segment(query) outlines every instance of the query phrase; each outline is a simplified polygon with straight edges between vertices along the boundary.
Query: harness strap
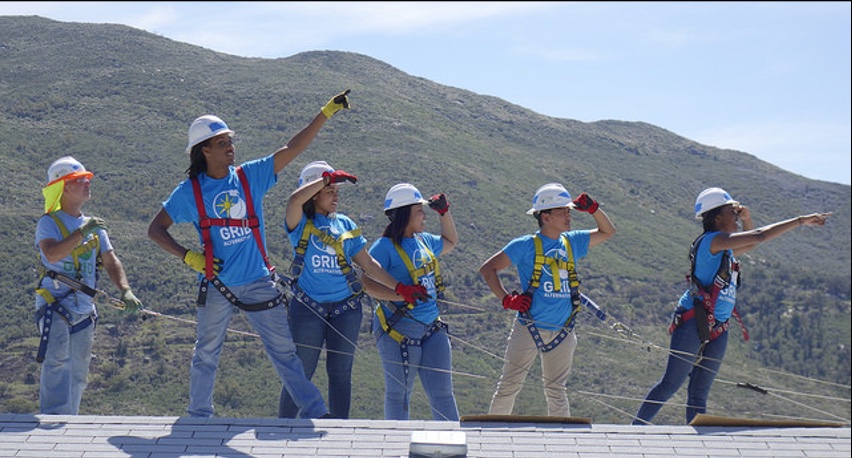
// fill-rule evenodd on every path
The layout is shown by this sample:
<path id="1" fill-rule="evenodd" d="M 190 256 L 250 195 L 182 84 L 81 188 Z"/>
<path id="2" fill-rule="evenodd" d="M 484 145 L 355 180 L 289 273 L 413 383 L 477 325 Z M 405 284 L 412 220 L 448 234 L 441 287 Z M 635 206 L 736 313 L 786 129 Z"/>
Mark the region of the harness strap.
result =
<path id="1" fill-rule="evenodd" d="M 419 338 L 412 338 L 398 332 L 392 327 L 398 320 L 401 317 L 400 310 L 406 310 L 405 307 L 397 309 L 389 319 L 386 319 L 382 306 L 376 307 L 376 313 L 383 330 L 392 338 L 399 343 L 404 374 L 407 376 L 410 372 L 409 353 L 409 347 L 414 346 L 422 346 L 427 339 L 443 330 L 448 333 L 448 325 L 438 318 L 434 322 L 430 324 L 425 333 Z M 394 320 L 395 316 L 398 319 Z"/>
<path id="2" fill-rule="evenodd" d="M 558 334 L 550 341 L 546 343 L 543 340 L 537 327 L 536 327 L 533 319 L 529 312 L 521 312 L 520 315 L 523 318 L 522 322 L 528 329 L 538 349 L 543 352 L 548 352 L 558 346 L 574 328 L 573 313 L 566 323 L 560 330 Z"/>
<path id="3" fill-rule="evenodd" d="M 417 245 L 428 255 L 429 260 L 423 264 L 420 268 L 415 268 L 414 264 L 410 258 L 400 245 L 394 242 L 394 246 L 399 256 L 405 264 L 414 285 L 419 284 L 419 280 L 422 276 L 426 276 L 434 272 L 435 276 L 435 286 L 437 295 L 437 299 L 443 298 L 443 293 L 445 286 L 440 271 L 440 266 L 435 255 L 421 239 L 416 233 L 415 238 Z"/>
<path id="4" fill-rule="evenodd" d="M 98 272 L 101 266 L 100 249 L 100 240 L 96 232 L 90 238 L 80 245 L 76 246 L 71 253 L 77 279 L 83 278 L 80 271 L 80 265 L 79 258 L 91 250 L 95 250 L 96 260 L 96 282 L 98 278 Z M 61 275 L 51 271 L 41 263 L 41 259 L 37 255 L 37 268 L 38 277 L 35 288 L 37 289 L 41 288 L 41 283 L 46 275 L 51 277 L 54 281 L 55 287 L 58 288 L 56 275 Z M 47 214 L 52 218 L 59 229 L 63 239 L 67 238 L 70 234 L 67 228 L 54 211 Z M 65 283 L 73 283 L 72 287 L 82 291 L 84 287 L 89 289 L 83 292 L 95 298 L 95 290 L 90 288 L 86 285 L 79 281 L 71 281 Z"/>
<path id="5" fill-rule="evenodd" d="M 544 264 L 547 264 L 551 269 L 555 291 L 562 291 L 559 271 L 563 269 L 568 271 L 572 307 L 572 311 L 558 334 L 549 342 L 545 343 L 530 313 L 525 311 L 518 314 L 523 318 L 522 322 L 528 329 L 538 349 L 543 352 L 550 351 L 561 343 L 573 329 L 575 317 L 582 307 L 581 296 L 579 290 L 580 281 L 576 272 L 572 248 L 566 236 L 562 233 L 559 238 L 565 250 L 567 259 L 562 260 L 546 257 L 543 251 L 543 244 L 539 235 L 534 235 L 535 252 L 534 265 L 530 284 L 526 291 L 531 295 L 539 287 Z"/>
<path id="6" fill-rule="evenodd" d="M 238 227 L 250 228 L 259 250 L 268 269 L 274 278 L 275 268 L 269 262 L 260 231 L 259 219 L 255 213 L 248 180 L 241 165 L 236 168 L 246 203 L 247 218 L 243 219 L 223 218 L 209 218 L 206 213 L 199 181 L 197 177 L 191 177 L 194 197 L 199 215 L 199 225 L 202 235 L 202 241 L 205 257 L 205 274 L 199 286 L 199 292 L 197 300 L 197 306 L 205 306 L 210 281 L 230 301 L 242 309 L 248 311 L 254 311 L 273 307 L 281 303 L 281 298 L 279 297 L 276 304 L 270 306 L 266 303 L 256 304 L 242 304 L 218 278 L 215 274 L 212 238 L 210 234 L 210 227 L 215 226 Z"/>
<path id="7" fill-rule="evenodd" d="M 206 303 L 206 297 L 209 287 L 209 283 L 212 283 L 213 287 L 218 291 L 231 303 L 246 312 L 250 312 L 270 309 L 283 303 L 282 295 L 280 294 L 273 299 L 258 303 L 250 304 L 246 304 L 242 302 L 229 290 L 225 284 L 220 281 L 218 277 L 214 277 L 212 280 L 202 279 L 199 289 L 199 301 L 203 298 L 205 302 L 199 302 L 199 307 Z"/>
<path id="8" fill-rule="evenodd" d="M 255 214 L 253 202 L 247 178 L 244 171 L 241 166 L 237 166 L 236 170 L 241 182 L 245 196 L 249 220 L 253 221 L 253 225 L 248 226 L 252 229 L 259 250 L 267 267 L 270 272 L 274 272 L 275 268 L 269 261 L 260 232 L 259 221 Z"/>
<path id="9" fill-rule="evenodd" d="M 363 301 L 368 296 L 363 292 L 354 294 L 343 300 L 332 303 L 322 303 L 317 301 L 310 297 L 307 293 L 294 283 L 291 287 L 294 295 L 294 299 L 313 310 L 315 313 L 324 318 L 333 318 L 350 311 L 360 311 Z"/>
<path id="10" fill-rule="evenodd" d="M 347 260 L 344 251 L 344 241 L 361 236 L 361 228 L 356 228 L 346 232 L 337 237 L 325 231 L 321 230 L 314 225 L 312 219 L 308 219 L 302 233 L 299 241 L 295 249 L 294 260 L 291 266 L 290 272 L 293 277 L 292 281 L 296 281 L 303 271 L 304 267 L 304 256 L 307 250 L 310 236 L 313 235 L 320 239 L 323 243 L 333 248 L 337 256 L 337 261 L 346 279 L 351 291 L 355 294 L 360 294 L 363 290 L 363 286 L 355 271 Z"/>
<path id="11" fill-rule="evenodd" d="M 670 335 L 678 326 L 696 316 L 699 335 L 702 342 L 702 346 L 718 337 L 728 329 L 728 322 L 717 325 L 715 317 L 715 306 L 720 292 L 736 281 L 735 287 L 739 287 L 740 275 L 740 263 L 731 255 L 729 250 L 724 251 L 717 271 L 710 286 L 706 287 L 699 282 L 695 275 L 697 252 L 699 245 L 707 233 L 705 231 L 691 243 L 689 254 L 690 264 L 690 273 L 686 276 L 689 283 L 689 291 L 693 298 L 693 308 L 680 314 L 675 314 L 668 330 Z M 732 313 L 739 323 L 745 342 L 750 339 L 744 323 L 735 306 Z"/>
<path id="12" fill-rule="evenodd" d="M 673 333 L 676 328 L 695 317 L 696 311 L 695 306 L 694 308 L 675 314 L 671 323 L 668 329 L 669 334 Z M 712 341 L 727 330 L 729 326 L 729 322 L 727 321 L 709 330 L 709 333 L 704 341 Z M 745 341 L 749 341 L 749 335 L 746 327 L 741 317 L 736 308 L 735 308 L 732 313 L 740 326 Z"/>
<path id="13" fill-rule="evenodd" d="M 393 327 L 407 312 L 413 308 L 413 304 L 410 303 L 396 309 L 391 317 L 386 318 L 383 308 L 380 305 L 376 307 L 376 314 L 383 330 L 385 332 L 393 339 L 400 343 L 407 338 L 406 336 L 393 329 Z"/>
<path id="14" fill-rule="evenodd" d="M 46 304 L 37 310 L 35 317 L 36 323 L 43 318 L 41 329 L 41 333 L 36 358 L 37 363 L 43 363 L 45 356 L 50 332 L 53 322 L 53 314 L 58 313 L 61 318 L 67 323 L 70 328 L 70 335 L 97 323 L 97 315 L 96 311 L 76 324 L 71 325 L 72 316 L 70 311 L 56 300 L 47 289 L 39 288 L 35 291 L 45 299 Z"/>
<path id="15" fill-rule="evenodd" d="M 448 332 L 448 327 L 439 317 L 429 325 L 425 333 L 418 339 L 409 337 L 395 330 L 393 326 L 411 310 L 416 306 L 412 303 L 406 303 L 401 307 L 397 307 L 391 317 L 386 317 L 382 305 L 377 306 L 375 311 L 383 331 L 400 344 L 401 355 L 405 374 L 409 375 L 409 346 L 421 346 L 430 337 L 442 329 Z M 419 284 L 420 277 L 435 273 L 435 284 L 438 298 L 443 297 L 444 286 L 440 272 L 440 266 L 435 255 L 415 233 L 415 238 L 419 248 L 422 248 L 430 259 L 419 268 L 415 268 L 411 259 L 399 244 L 394 243 L 395 249 L 406 266 L 414 285 Z"/>
<path id="16" fill-rule="evenodd" d="M 80 245 L 76 246 L 71 253 L 75 270 L 79 277 L 80 267 L 79 257 L 94 249 L 96 250 L 96 255 L 99 255 L 100 240 L 96 232 L 90 238 Z M 67 228 L 55 212 L 47 213 L 52 218 L 59 229 L 63 239 L 67 238 L 70 234 Z"/>
<path id="17" fill-rule="evenodd" d="M 97 322 L 96 306 L 93 302 L 93 313 L 82 321 L 73 325 L 71 312 L 65 307 L 61 305 L 47 289 L 40 287 L 45 276 L 51 278 L 58 289 L 59 280 L 72 288 L 63 298 L 77 290 L 95 298 L 99 292 L 81 281 L 69 278 L 48 268 L 40 262 L 40 257 L 37 266 L 38 277 L 35 292 L 44 298 L 46 304 L 37 311 L 35 317 L 36 323 L 43 318 L 38 350 L 36 356 L 36 362 L 43 363 L 53 321 L 53 314 L 57 312 L 69 326 L 71 335 Z M 96 232 L 84 242 L 73 248 L 71 254 L 77 279 L 82 278 L 79 258 L 93 250 L 96 257 L 96 281 L 97 279 L 97 272 L 100 267 L 100 239 Z M 52 218 L 58 228 L 63 239 L 69 238 L 70 232 L 55 211 L 46 214 Z"/>

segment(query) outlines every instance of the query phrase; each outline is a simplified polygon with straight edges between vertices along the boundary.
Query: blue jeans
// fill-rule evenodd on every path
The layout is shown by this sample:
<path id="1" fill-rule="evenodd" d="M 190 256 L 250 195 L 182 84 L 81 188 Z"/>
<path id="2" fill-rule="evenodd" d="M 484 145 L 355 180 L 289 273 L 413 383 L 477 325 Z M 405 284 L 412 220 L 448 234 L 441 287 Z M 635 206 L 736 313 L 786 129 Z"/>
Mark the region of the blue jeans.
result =
<path id="1" fill-rule="evenodd" d="M 687 378 L 689 378 L 686 413 L 686 424 L 690 423 L 697 414 L 706 412 L 706 405 L 710 390 L 725 355 L 729 333 L 724 332 L 705 346 L 700 363 L 696 365 L 700 341 L 695 317 L 680 325 L 672 333 L 668 360 L 665 372 L 662 377 L 648 392 L 632 423 L 636 425 L 649 424 L 662 407 L 664 403 L 676 393 Z"/>
<path id="2" fill-rule="evenodd" d="M 331 418 L 349 419 L 351 400 L 351 376 L 356 348 L 362 317 L 360 302 L 356 308 L 330 316 L 319 316 L 318 312 L 294 298 L 289 304 L 288 316 L 293 340 L 297 347 L 296 352 L 301 360 L 308 379 L 312 379 L 324 344 L 326 348 L 326 369 L 328 380 L 328 405 Z M 279 417 L 295 419 L 298 409 L 290 394 L 286 389 L 282 389 L 279 406 Z M 333 310 L 338 303 L 324 305 Z"/>
<path id="3" fill-rule="evenodd" d="M 76 415 L 79 411 L 82 395 L 86 387 L 93 344 L 95 324 L 71 334 L 69 325 L 58 313 L 54 313 L 44 360 L 41 366 L 39 397 L 41 414 Z M 72 323 L 77 323 L 87 318 L 89 314 L 72 313 Z M 43 325 L 39 322 L 39 332 Z"/>
<path id="4" fill-rule="evenodd" d="M 459 413 L 453 392 L 451 347 L 449 337 L 444 330 L 432 335 L 419 346 L 409 346 L 408 361 L 410 372 L 405 375 L 400 344 L 383 331 L 377 315 L 373 316 L 373 333 L 377 340 L 377 347 L 382 361 L 385 378 L 385 390 L 384 411 L 386 420 L 409 420 L 409 409 L 415 378 L 419 374 L 422 386 L 428 398 L 434 420 L 445 421 L 459 421 Z M 412 338 L 419 339 L 427 330 L 427 326 L 408 320 L 402 320 L 394 326 L 397 331 Z"/>
<path id="5" fill-rule="evenodd" d="M 277 306 L 272 308 L 259 311 L 244 312 L 246 317 L 263 342 L 264 348 L 284 386 L 292 395 L 300 410 L 300 418 L 318 418 L 328 412 L 320 392 L 305 375 L 301 361 L 296 354 L 296 349 L 290 331 L 284 306 Z M 213 415 L 213 389 L 221 351 L 230 320 L 235 306 L 214 289 L 210 288 L 205 306 L 197 307 L 197 337 L 190 372 L 190 401 L 187 411 L 192 417 L 209 417 Z M 245 304 L 254 304 L 276 298 L 280 293 L 271 278 L 263 278 L 254 282 L 229 289 Z"/>

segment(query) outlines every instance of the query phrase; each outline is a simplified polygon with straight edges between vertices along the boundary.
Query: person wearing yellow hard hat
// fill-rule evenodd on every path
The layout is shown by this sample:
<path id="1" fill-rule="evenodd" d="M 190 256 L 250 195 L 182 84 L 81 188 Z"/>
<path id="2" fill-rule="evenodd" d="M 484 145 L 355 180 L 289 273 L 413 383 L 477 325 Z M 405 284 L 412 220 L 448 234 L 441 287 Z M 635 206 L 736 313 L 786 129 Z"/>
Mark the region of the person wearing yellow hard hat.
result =
<path id="1" fill-rule="evenodd" d="M 671 336 L 669 354 L 664 373 L 659 381 L 650 389 L 632 421 L 634 425 L 649 425 L 663 405 L 677 392 L 685 381 L 689 378 L 685 420 L 688 425 L 698 414 L 705 414 L 710 390 L 724 358 L 727 346 L 729 321 L 732 316 L 740 322 L 744 339 L 748 340 L 747 331 L 735 307 L 740 277 L 740 265 L 736 257 L 752 250 L 762 243 L 802 226 L 823 226 L 831 213 L 812 213 L 754 228 L 750 209 L 733 198 L 722 188 L 712 187 L 703 190 L 696 198 L 694 208 L 695 218 L 702 221 L 703 231 L 691 244 L 689 254 L 691 264 L 688 287 L 678 300 L 669 329 Z"/>
<path id="2" fill-rule="evenodd" d="M 570 407 L 566 391 L 566 387 L 578 339 L 573 331 L 576 314 L 582 307 L 576 261 L 587 256 L 589 249 L 610 239 L 616 232 L 615 226 L 599 204 L 585 192 L 574 199 L 561 183 L 548 183 L 538 188 L 532 199 L 532 206 L 526 213 L 536 219 L 539 229 L 536 233 L 523 235 L 510 241 L 481 265 L 479 272 L 495 296 L 500 299 L 504 309 L 516 312 L 506 348 L 502 373 L 491 401 L 488 413 L 492 415 L 511 415 L 529 370 L 537 357 L 541 360 L 541 375 L 548 416 L 570 417 Z M 520 287 L 509 293 L 498 273 L 512 266 L 516 266 Z M 590 214 L 598 226 L 594 229 L 572 229 L 573 211 Z"/>
<path id="3" fill-rule="evenodd" d="M 206 418 L 214 415 L 213 394 L 216 374 L 228 324 L 236 307 L 240 308 L 263 342 L 265 350 L 286 390 L 290 392 L 299 409 L 299 418 L 317 418 L 327 416 L 328 410 L 319 390 L 305 375 L 301 361 L 296 354 L 281 293 L 277 285 L 279 279 L 268 259 L 266 251 L 263 198 L 277 182 L 279 172 L 307 148 L 327 121 L 338 111 L 349 107 L 348 90 L 331 98 L 305 127 L 277 150 L 261 158 L 246 161 L 237 166 L 234 133 L 222 119 L 213 115 L 200 116 L 190 124 L 185 152 L 190 162 L 186 178 L 177 185 L 149 224 L 148 235 L 156 244 L 198 273 L 199 282 L 196 312 L 198 324 L 196 328 L 197 338 L 190 367 L 189 403 L 186 411 L 190 416 Z M 197 229 L 201 243 L 200 250 L 187 248 L 172 236 L 169 229 L 175 224 L 191 224 Z"/>
<path id="4" fill-rule="evenodd" d="M 78 415 L 83 392 L 86 387 L 97 316 L 95 301 L 99 266 L 101 262 L 110 279 L 121 292 L 121 302 L 125 311 L 139 311 L 143 305 L 131 290 L 122 264 L 115 253 L 103 218 L 85 216 L 81 208 L 91 197 L 91 181 L 94 175 L 72 156 L 65 156 L 54 161 L 48 169 L 47 183 L 43 189 L 45 214 L 37 222 L 35 244 L 39 252 L 39 280 L 36 289 L 36 318 L 41 336 L 36 360 L 42 364 L 39 390 L 40 414 Z"/>

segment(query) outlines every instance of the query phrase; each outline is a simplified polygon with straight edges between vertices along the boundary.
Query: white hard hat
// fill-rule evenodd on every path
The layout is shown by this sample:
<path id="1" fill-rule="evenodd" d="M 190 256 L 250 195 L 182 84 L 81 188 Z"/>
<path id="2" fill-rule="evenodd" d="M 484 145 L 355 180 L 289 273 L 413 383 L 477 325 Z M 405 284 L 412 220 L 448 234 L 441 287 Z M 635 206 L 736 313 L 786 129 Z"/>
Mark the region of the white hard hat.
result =
<path id="1" fill-rule="evenodd" d="M 188 132 L 188 143 L 186 151 L 189 154 L 194 146 L 202 142 L 218 135 L 227 133 L 233 136 L 234 131 L 228 128 L 227 124 L 217 116 L 211 115 L 204 115 L 195 119 L 190 126 Z"/>
<path id="2" fill-rule="evenodd" d="M 93 173 L 86 170 L 82 164 L 71 156 L 66 156 L 58 159 L 49 166 L 47 174 L 47 183 L 48 185 L 61 179 L 68 180 L 83 177 L 91 179 L 93 177 Z"/>
<path id="3" fill-rule="evenodd" d="M 712 187 L 706 189 L 700 193 L 696 199 L 694 209 L 695 211 L 695 219 L 702 219 L 704 213 L 718 207 L 729 204 L 739 204 L 739 202 L 732 199 L 732 197 L 723 189 L 716 187 Z"/>
<path id="4" fill-rule="evenodd" d="M 302 170 L 299 177 L 298 186 L 300 186 L 318 179 L 322 176 L 324 172 L 333 172 L 334 170 L 326 161 L 314 161 L 307 164 Z"/>
<path id="5" fill-rule="evenodd" d="M 414 204 L 424 204 L 429 202 L 425 199 L 416 187 L 409 183 L 399 183 L 390 188 L 390 189 L 387 193 L 384 203 L 384 211 L 386 211 Z"/>
<path id="6" fill-rule="evenodd" d="M 540 187 L 536 192 L 532 200 L 533 206 L 525 213 L 530 214 L 544 210 L 567 207 L 574 208 L 573 200 L 569 192 L 560 183 L 549 183 Z"/>

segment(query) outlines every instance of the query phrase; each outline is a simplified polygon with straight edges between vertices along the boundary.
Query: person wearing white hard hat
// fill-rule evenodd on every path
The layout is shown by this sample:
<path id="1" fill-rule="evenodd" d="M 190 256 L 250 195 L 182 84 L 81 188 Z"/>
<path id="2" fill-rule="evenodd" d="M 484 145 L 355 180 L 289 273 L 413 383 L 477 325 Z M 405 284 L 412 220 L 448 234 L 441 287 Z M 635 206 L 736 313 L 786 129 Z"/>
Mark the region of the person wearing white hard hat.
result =
<path id="1" fill-rule="evenodd" d="M 136 312 L 142 308 L 142 303 L 131 290 L 123 265 L 116 254 L 107 232 L 107 225 L 102 218 L 86 216 L 81 209 L 91 197 L 91 181 L 94 175 L 72 156 L 65 156 L 54 161 L 48 169 L 46 185 L 43 189 L 45 214 L 38 220 L 35 237 L 35 245 L 39 252 L 39 278 L 36 290 L 36 319 L 41 336 L 37 359 L 41 364 L 39 398 L 41 414 L 78 415 L 83 392 L 86 387 L 95 329 L 98 318 L 95 301 L 99 296 L 97 288 L 98 272 L 101 262 L 111 280 L 121 293 L 120 305 L 126 312 Z"/>
<path id="2" fill-rule="evenodd" d="M 721 366 L 727 347 L 729 322 L 731 315 L 740 321 L 735 307 L 740 275 L 740 265 L 736 257 L 755 248 L 760 244 L 801 226 L 823 226 L 831 213 L 813 213 L 754 228 L 750 209 L 732 198 L 730 194 L 718 187 L 704 189 L 697 197 L 694 206 L 695 218 L 702 220 L 703 232 L 691 244 L 689 254 L 691 265 L 689 286 L 678 301 L 669 330 L 671 335 L 669 355 L 663 376 L 647 393 L 633 420 L 634 425 L 650 424 L 663 405 L 677 392 L 685 381 L 689 379 L 685 420 L 688 425 L 696 415 L 706 413 L 709 392 Z M 741 322 L 744 339 L 749 339 L 745 325 Z"/>
<path id="3" fill-rule="evenodd" d="M 276 151 L 262 158 L 247 161 L 235 167 L 236 152 L 233 140 L 234 132 L 220 117 L 210 115 L 200 116 L 189 126 L 187 150 L 190 162 L 186 179 L 177 185 L 149 225 L 148 236 L 164 250 L 175 255 L 200 275 L 197 305 L 197 338 L 190 368 L 190 397 L 187 413 L 194 417 L 211 417 L 214 413 L 213 394 L 220 353 L 234 306 L 240 308 L 262 340 L 266 351 L 286 390 L 290 392 L 299 408 L 300 418 L 319 418 L 329 414 L 318 388 L 306 378 L 291 335 L 282 296 L 277 286 L 277 275 L 266 254 L 263 197 L 277 183 L 277 174 L 308 147 L 327 120 L 338 111 L 349 107 L 348 90 L 331 98 L 309 124 Z M 200 250 L 186 248 L 169 233 L 172 224 L 193 223 L 202 241 Z"/>
<path id="4" fill-rule="evenodd" d="M 383 366 L 385 379 L 384 416 L 386 420 L 409 420 L 411 395 L 418 375 L 429 402 L 434 420 L 442 421 L 459 421 L 459 413 L 453 390 L 451 347 L 446 325 L 440 319 L 440 311 L 437 301 L 443 297 L 444 284 L 441 274 L 439 257 L 452 251 L 458 245 L 458 236 L 446 195 L 440 192 L 425 200 L 417 188 L 409 183 L 399 183 L 388 190 L 384 204 L 384 212 L 390 221 L 382 235 L 370 248 L 370 253 L 398 282 L 394 289 L 379 283 L 368 275 L 363 278 L 369 295 L 380 301 L 376 306 L 372 322 L 373 333 Z M 424 204 L 437 211 L 441 229 L 441 234 L 426 233 Z"/>
<path id="5" fill-rule="evenodd" d="M 338 210 L 341 183 L 357 183 L 357 177 L 343 170 L 336 170 L 324 161 L 314 161 L 305 166 L 299 176 L 298 187 L 290 195 L 287 202 L 284 227 L 294 254 L 290 278 L 286 281 L 293 295 L 289 298 L 288 317 L 293 338 L 308 378 L 312 379 L 318 364 L 323 346 L 325 346 L 329 412 L 332 418 L 347 419 L 350 414 L 352 385 L 351 376 L 362 317 L 362 303 L 370 303 L 354 265 L 373 278 L 390 288 L 394 288 L 398 282 L 367 252 L 367 241 L 354 221 Z M 279 405 L 279 417 L 295 418 L 298 410 L 288 390 L 282 390 Z"/>
<path id="6" fill-rule="evenodd" d="M 586 256 L 589 249 L 611 238 L 616 232 L 616 228 L 598 203 L 584 192 L 574 200 L 561 183 L 547 183 L 535 192 L 528 214 L 534 215 L 540 229 L 536 233 L 516 237 L 481 265 L 480 273 L 491 290 L 501 301 L 504 309 L 516 312 L 505 353 L 502 373 L 489 407 L 489 415 L 512 415 L 517 395 L 521 392 L 526 377 L 537 355 L 541 361 L 542 382 L 549 416 L 570 417 L 570 408 L 566 392 L 566 386 L 578 340 L 573 331 L 575 315 L 580 308 L 579 282 L 575 267 L 576 261 Z M 572 230 L 572 210 L 590 213 L 598 227 L 591 230 Z M 516 266 L 521 292 L 513 290 L 510 294 L 498 274 L 512 265 Z"/>

